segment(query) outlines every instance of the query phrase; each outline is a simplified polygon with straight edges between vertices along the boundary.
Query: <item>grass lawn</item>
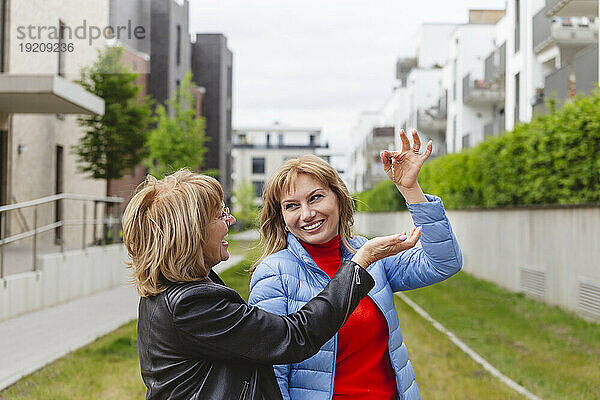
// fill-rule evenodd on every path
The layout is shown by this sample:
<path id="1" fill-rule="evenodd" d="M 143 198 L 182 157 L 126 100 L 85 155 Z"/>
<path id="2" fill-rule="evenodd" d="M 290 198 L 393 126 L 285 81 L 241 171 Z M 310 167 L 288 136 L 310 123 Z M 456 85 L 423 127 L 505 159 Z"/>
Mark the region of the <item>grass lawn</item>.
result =
<path id="1" fill-rule="evenodd" d="M 600 324 L 587 322 L 572 314 L 500 288 L 494 284 L 476 279 L 465 273 L 460 274 L 440 284 L 405 293 L 414 301 L 503 373 L 535 394 L 545 399 L 600 399 Z M 411 351 L 411 343 L 416 337 L 407 332 L 409 351 L 418 358 L 417 349 Z M 401 319 L 401 327 L 410 328 Z"/>
<path id="2" fill-rule="evenodd" d="M 69 354 L 53 363 L 24 378 L 0 393 L 0 399 L 48 400 L 121 399 L 141 399 L 145 397 L 146 389 L 140 377 L 137 348 L 136 321 L 127 324 L 87 346 Z"/>

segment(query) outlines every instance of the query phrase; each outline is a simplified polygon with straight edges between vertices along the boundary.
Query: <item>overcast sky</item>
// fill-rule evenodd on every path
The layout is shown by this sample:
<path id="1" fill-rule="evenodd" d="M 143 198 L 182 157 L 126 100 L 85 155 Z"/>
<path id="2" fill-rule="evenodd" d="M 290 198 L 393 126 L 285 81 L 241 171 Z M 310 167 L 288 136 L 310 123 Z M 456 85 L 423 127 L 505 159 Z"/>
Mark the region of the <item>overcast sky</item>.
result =
<path id="1" fill-rule="evenodd" d="M 302 1 L 280 0 L 190 0 L 190 33 L 222 33 L 228 37 L 228 45 L 234 55 L 233 96 L 233 127 L 266 125 L 276 122 L 297 126 L 321 127 L 335 154 L 343 152 L 345 140 L 361 111 L 377 110 L 382 106 L 395 84 L 395 61 L 400 56 L 412 56 L 413 42 L 418 27 L 424 22 L 467 22 L 468 8 L 505 8 L 505 0 L 424 0 L 402 1 L 380 0 L 306 0 Z"/>

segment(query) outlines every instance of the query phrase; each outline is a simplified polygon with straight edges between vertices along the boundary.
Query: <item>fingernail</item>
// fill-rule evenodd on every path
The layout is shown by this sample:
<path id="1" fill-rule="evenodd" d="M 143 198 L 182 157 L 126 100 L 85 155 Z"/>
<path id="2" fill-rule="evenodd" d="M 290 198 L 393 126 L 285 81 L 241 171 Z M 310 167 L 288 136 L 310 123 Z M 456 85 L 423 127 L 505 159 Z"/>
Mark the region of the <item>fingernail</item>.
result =
<path id="1" fill-rule="evenodd" d="M 399 239 L 403 241 L 406 240 L 407 236 L 404 234 L 400 235 L 399 234 Z"/>

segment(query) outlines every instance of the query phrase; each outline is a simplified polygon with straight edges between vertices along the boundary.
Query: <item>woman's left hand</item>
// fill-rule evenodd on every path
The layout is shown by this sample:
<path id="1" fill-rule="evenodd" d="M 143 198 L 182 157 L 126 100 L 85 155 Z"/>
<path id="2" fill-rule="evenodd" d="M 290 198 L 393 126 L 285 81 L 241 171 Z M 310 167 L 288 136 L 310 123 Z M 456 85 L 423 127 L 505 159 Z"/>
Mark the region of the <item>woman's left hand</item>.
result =
<path id="1" fill-rule="evenodd" d="M 384 170 L 389 177 L 399 189 L 413 189 L 418 185 L 417 181 L 417 177 L 423 164 L 429 157 L 432 151 L 432 140 L 427 143 L 425 152 L 419 155 L 421 144 L 420 139 L 416 130 L 412 131 L 413 141 L 413 145 L 412 149 L 405 131 L 401 129 L 400 136 L 402 146 L 400 151 L 393 151 L 385 150 L 380 153 L 380 157 L 383 165 Z"/>

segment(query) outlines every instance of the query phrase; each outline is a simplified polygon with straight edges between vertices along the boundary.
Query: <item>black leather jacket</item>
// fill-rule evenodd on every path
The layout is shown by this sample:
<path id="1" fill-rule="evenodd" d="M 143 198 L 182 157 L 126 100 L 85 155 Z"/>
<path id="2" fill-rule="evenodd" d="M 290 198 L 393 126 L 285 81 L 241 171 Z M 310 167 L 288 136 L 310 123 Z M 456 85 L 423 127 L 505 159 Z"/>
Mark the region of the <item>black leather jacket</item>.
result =
<path id="1" fill-rule="evenodd" d="M 271 365 L 298 362 L 312 356 L 340 329 L 350 314 L 374 285 L 374 280 L 365 270 L 351 261 L 345 261 L 326 288 L 296 313 L 285 316 L 278 316 L 247 305 L 237 292 L 225 286 L 217 274 L 211 271 L 209 281 L 170 285 L 166 291 L 156 296 L 141 299 L 139 306 L 138 345 L 142 377 L 147 387 L 147 399 L 194 399 L 219 400 L 282 399 Z"/>

